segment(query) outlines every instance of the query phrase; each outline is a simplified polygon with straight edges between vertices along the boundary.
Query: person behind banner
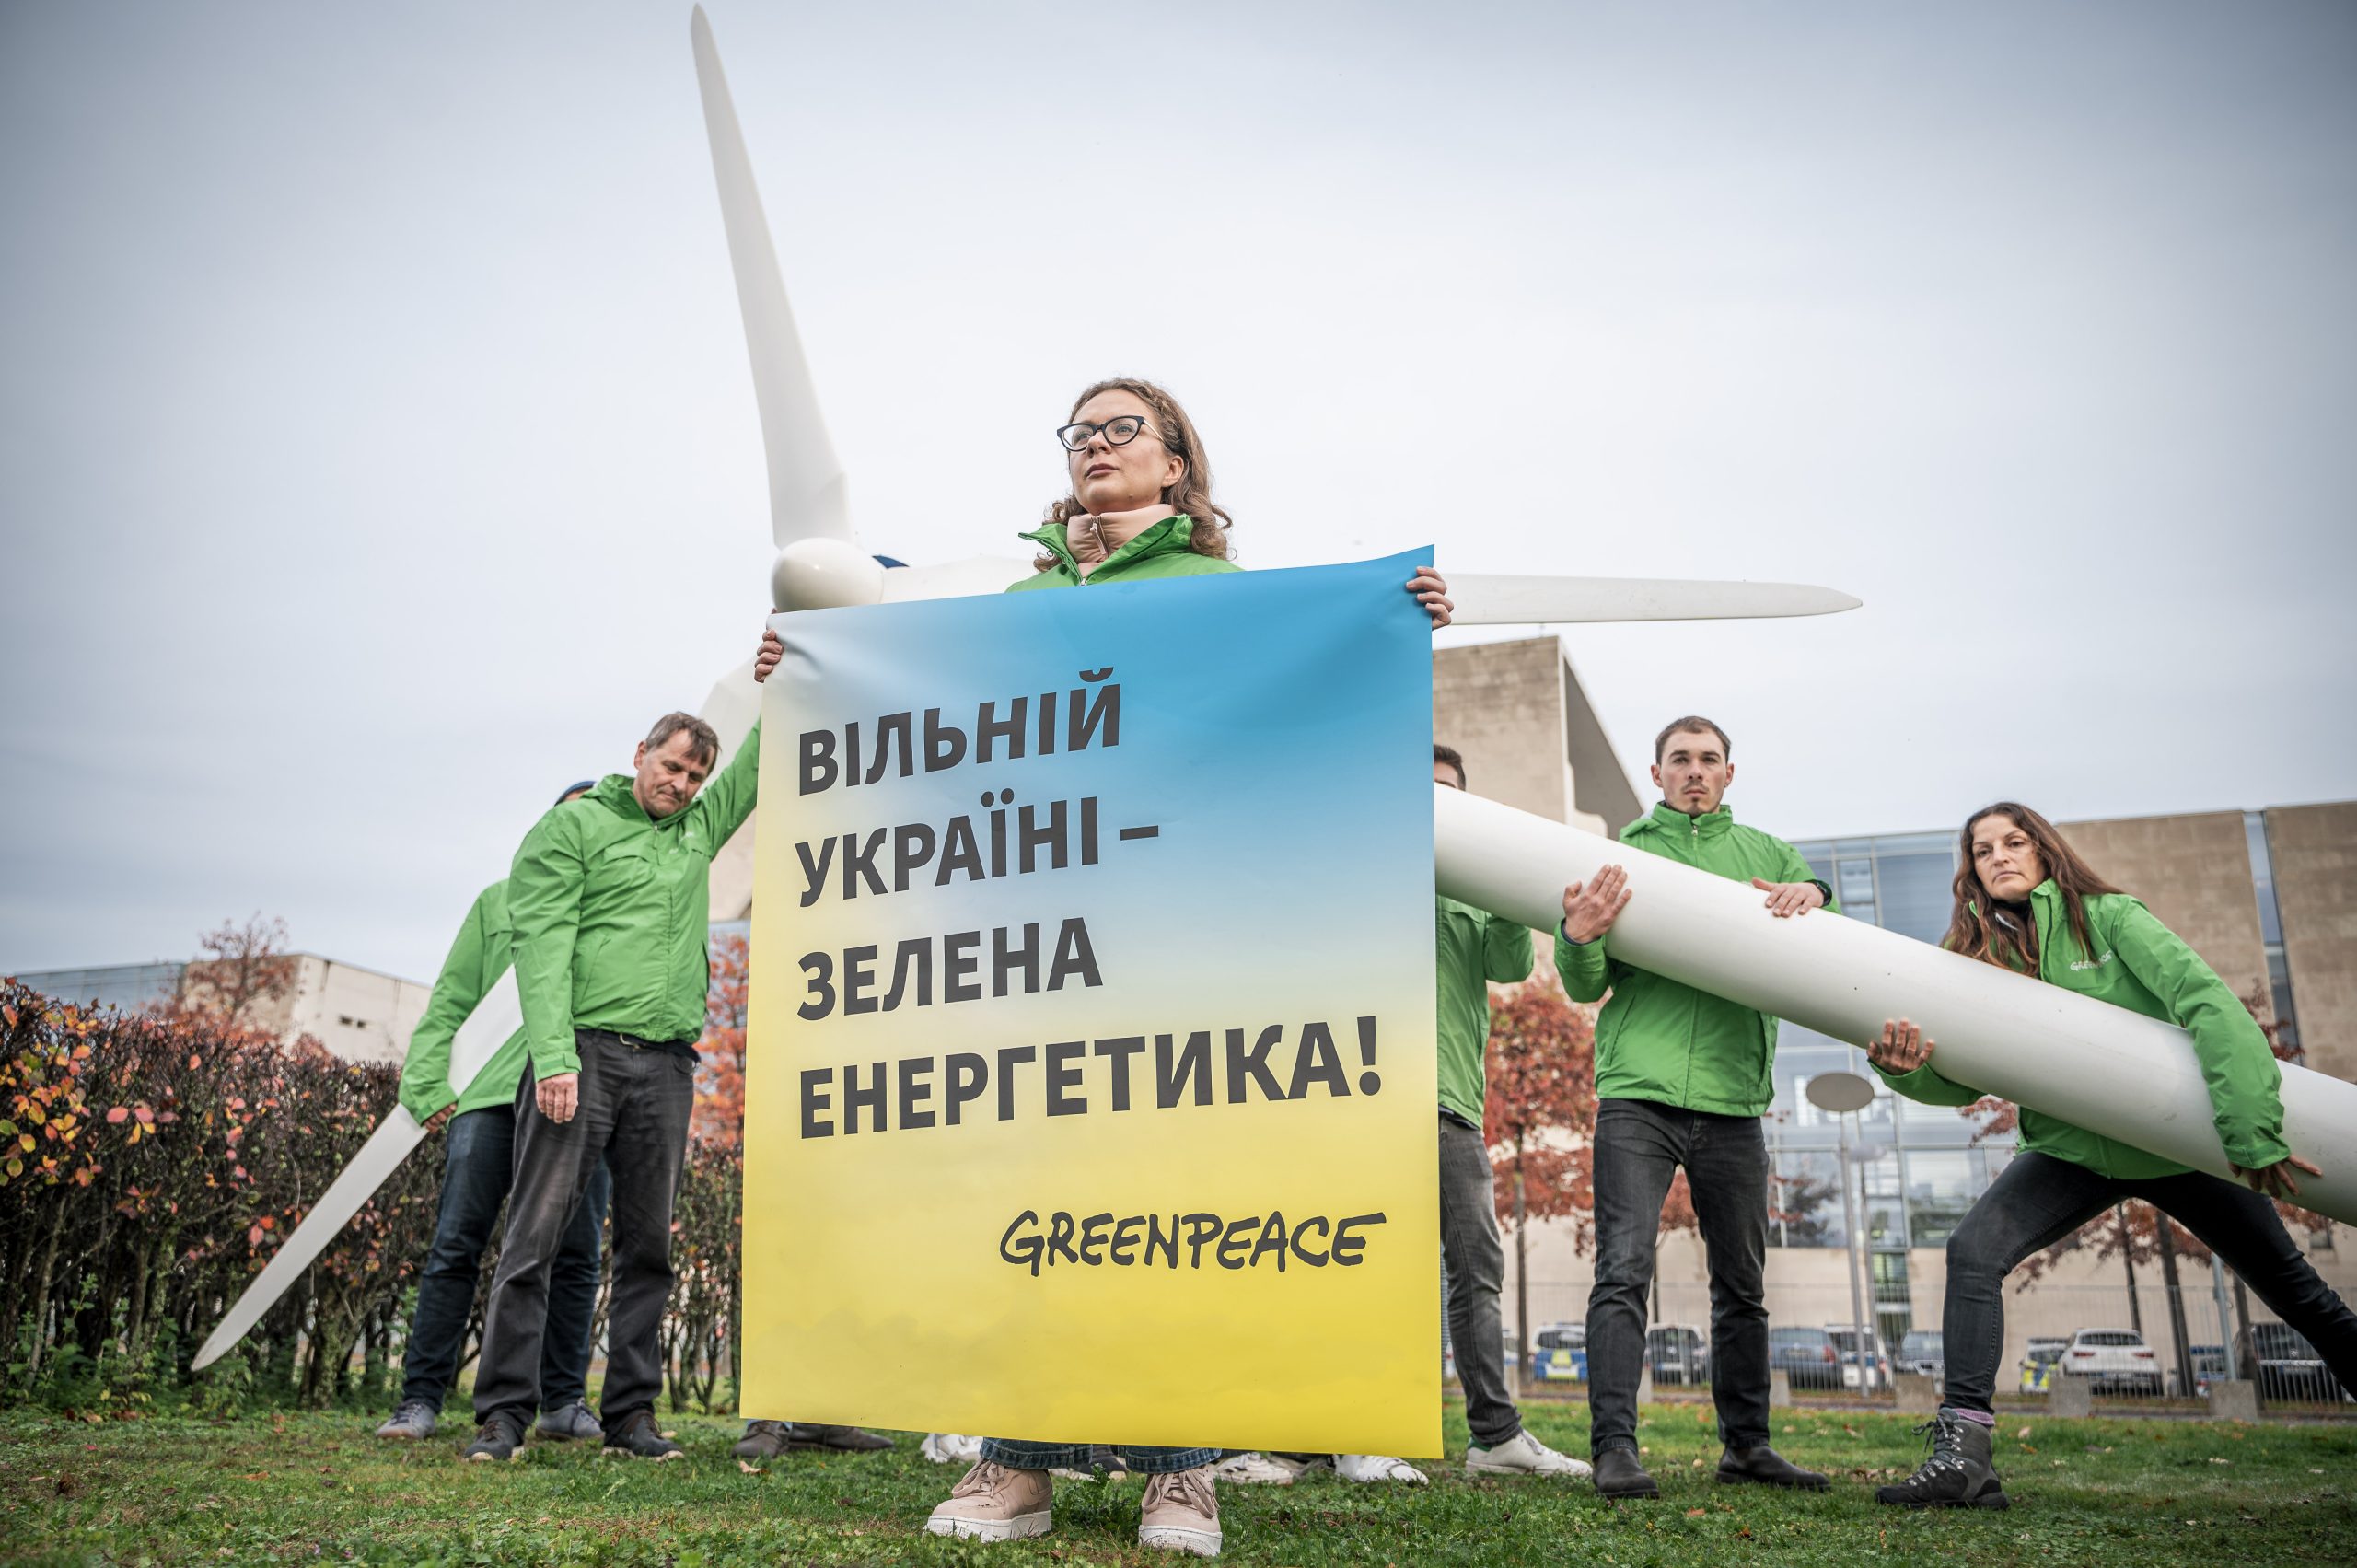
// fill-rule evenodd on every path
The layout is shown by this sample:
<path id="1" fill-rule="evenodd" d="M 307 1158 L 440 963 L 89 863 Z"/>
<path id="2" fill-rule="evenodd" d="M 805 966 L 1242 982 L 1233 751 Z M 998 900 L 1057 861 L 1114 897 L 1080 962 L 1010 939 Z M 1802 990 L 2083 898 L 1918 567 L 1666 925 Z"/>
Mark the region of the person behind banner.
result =
<path id="1" fill-rule="evenodd" d="M 2213 970 L 2141 902 L 2101 878 L 2042 815 L 2016 802 L 1998 802 L 1972 815 L 1961 831 L 1950 922 L 1943 947 L 2186 1028 L 2211 1098 L 2214 1128 L 2240 1185 L 2093 1133 L 2024 1106 L 2019 1112 L 2020 1150 L 1968 1212 L 1947 1241 L 1944 1310 L 1945 1402 L 1925 1427 L 1930 1455 L 1908 1481 L 1876 1489 L 1877 1502 L 1906 1506 L 2009 1506 L 1991 1456 L 1992 1400 L 2003 1334 L 2002 1281 L 2021 1261 L 2128 1199 L 2140 1197 L 2193 1233 L 2321 1355 L 2343 1387 L 2357 1388 L 2357 1319 L 2290 1237 L 2271 1199 L 2296 1197 L 2299 1174 L 2323 1174 L 2284 1144 L 2278 1063 L 2251 1014 Z M 1982 1092 L 1947 1079 L 1932 1063 L 1935 1043 L 1907 1018 L 1887 1021 L 1868 1060 L 1896 1092 L 1926 1104 L 1966 1106 Z"/>
<path id="2" fill-rule="evenodd" d="M 510 965 L 513 939 L 505 879 L 482 891 L 459 932 L 408 1047 L 399 1089 L 400 1101 L 429 1132 L 447 1126 L 443 1185 L 435 1236 L 420 1277 L 413 1319 L 403 1354 L 403 1388 L 396 1411 L 376 1432 L 380 1437 L 416 1440 L 431 1435 L 457 1367 L 476 1295 L 482 1262 L 511 1182 L 517 1093 L 525 1066 L 525 1031 L 515 1031 L 461 1093 L 449 1083 L 451 1048 L 458 1029 Z M 560 1440 L 598 1435 L 602 1429 L 585 1401 L 610 1175 L 601 1160 L 552 1266 L 540 1384 L 540 1434 Z M 595 781 L 584 781 L 560 795 L 560 806 L 588 792 Z"/>
<path id="3" fill-rule="evenodd" d="M 721 746 L 702 720 L 676 712 L 659 719 L 635 750 L 633 773 L 607 775 L 584 797 L 552 809 L 525 837 L 511 871 L 509 901 L 530 1072 L 517 1086 L 514 1190 L 482 1337 L 473 1406 L 480 1428 L 466 1458 L 482 1461 L 517 1458 L 538 1388 L 551 1270 L 602 1156 L 611 1173 L 612 1277 L 600 1415 L 606 1452 L 666 1460 L 683 1452 L 658 1431 L 652 1408 L 663 1384 L 659 1326 L 673 1278 L 669 1254 L 672 1209 L 685 1154 L 707 986 L 710 861 L 754 809 L 760 745 L 758 722 L 726 766 L 704 787 Z"/>
<path id="4" fill-rule="evenodd" d="M 1590 1465 L 1549 1448 L 1525 1429 L 1498 1358 L 1468 1348 L 1500 1344 L 1504 1253 L 1496 1221 L 1494 1182 L 1483 1130 L 1491 1014 L 1489 985 L 1523 981 L 1534 969 L 1533 932 L 1510 920 L 1442 896 L 1435 900 L 1435 969 L 1440 1221 L 1446 1293 L 1445 1310 L 1471 1437 L 1464 1465 L 1468 1475 L 1588 1476 Z M 1278 1452 L 1263 1458 L 1248 1453 L 1222 1462 L 1223 1480 L 1285 1484 L 1325 1457 Z M 1354 1481 L 1423 1483 L 1425 1475 L 1392 1456 L 1333 1455 L 1329 1458 L 1339 1477 Z M 1461 791 L 1469 786 L 1463 757 L 1454 748 L 1434 745 L 1434 783 Z"/>
<path id="5" fill-rule="evenodd" d="M 1013 592 L 1225 573 L 1239 570 L 1229 558 L 1229 515 L 1212 500 L 1212 474 L 1202 443 L 1182 408 L 1166 390 L 1141 379 L 1100 381 L 1083 391 L 1056 436 L 1065 453 L 1070 493 L 1049 507 L 1043 526 L 1020 536 L 1039 548 L 1034 575 L 1009 587 Z M 981 1458 L 927 1520 L 929 1532 L 987 1541 L 1044 1536 L 1051 1527 L 1051 1469 L 1086 1469 L 1091 1445 L 990 1439 L 983 1444 Z M 1211 1469 L 1220 1449 L 1122 1446 L 1118 1455 L 1146 1480 L 1138 1538 L 1141 1545 L 1216 1556 L 1222 1539 Z M 1446 584 L 1425 566 L 1405 584 L 1438 627 L 1449 623 Z M 756 679 L 765 679 L 783 656 L 784 645 L 773 632 L 765 633 L 756 665 Z"/>
<path id="6" fill-rule="evenodd" d="M 1591 1003 L 1611 993 L 1596 1023 L 1595 1090 L 1599 1101 L 1592 1146 L 1597 1261 L 1586 1322 L 1592 1451 L 1597 1492 L 1619 1500 L 1658 1497 L 1658 1487 L 1640 1462 L 1635 1400 L 1647 1349 L 1647 1307 L 1663 1206 L 1678 1168 L 1684 1167 L 1705 1250 L 1712 1300 L 1712 1386 L 1724 1452 L 1715 1471 L 1719 1481 L 1824 1491 L 1828 1479 L 1788 1463 L 1769 1444 L 1769 1334 L 1764 1286 L 1769 1162 L 1760 1120 L 1771 1101 L 1776 1019 L 1626 963 L 1611 955 L 1609 930 L 1630 899 L 1623 869 L 1608 864 L 1589 884 L 1567 887 L 1555 947 L 1556 966 L 1572 1000 Z M 1761 889 L 1775 917 L 1794 918 L 1832 905 L 1831 891 L 1786 842 L 1736 822 L 1722 800 L 1734 777 L 1729 738 L 1713 721 L 1692 714 L 1673 721 L 1657 735 L 1653 777 L 1664 798 L 1620 834 L 1622 843 Z"/>

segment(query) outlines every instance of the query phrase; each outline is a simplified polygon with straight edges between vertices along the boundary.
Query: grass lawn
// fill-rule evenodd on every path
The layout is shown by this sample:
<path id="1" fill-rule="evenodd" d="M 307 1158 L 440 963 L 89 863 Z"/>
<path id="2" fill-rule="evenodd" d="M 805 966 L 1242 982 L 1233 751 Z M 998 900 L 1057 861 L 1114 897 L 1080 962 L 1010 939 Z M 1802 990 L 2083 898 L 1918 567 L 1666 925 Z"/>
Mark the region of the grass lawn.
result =
<path id="1" fill-rule="evenodd" d="M 676 1564 L 828 1563 L 1169 1563 L 1134 1544 L 1140 1483 L 1057 1482 L 1055 1530 L 1039 1541 L 987 1547 L 925 1537 L 921 1523 L 956 1475 L 919 1459 L 911 1435 L 893 1454 L 795 1456 L 748 1474 L 728 1453 L 737 1423 L 681 1417 L 673 1424 L 690 1458 L 664 1465 L 602 1458 L 593 1446 L 537 1444 L 515 1465 L 465 1465 L 456 1456 L 471 1431 L 462 1418 L 422 1447 L 378 1442 L 369 1419 L 348 1414 L 261 1415 L 221 1424 L 193 1419 L 74 1421 L 0 1411 L 0 1562 L 53 1564 L 211 1562 Z M 1830 1495 L 1797 1496 L 1717 1486 L 1709 1474 L 1717 1454 L 1706 1406 L 1649 1406 L 1640 1434 L 1666 1495 L 1656 1504 L 1612 1506 L 1584 1482 L 1469 1481 L 1456 1466 L 1435 1466 L 1429 1489 L 1350 1485 L 1321 1473 L 1290 1488 L 1222 1488 L 1227 1561 L 1254 1563 L 1547 1564 L 1572 1562 L 1631 1568 L 1690 1564 L 2041 1562 L 2131 1565 L 2357 1563 L 2357 1425 L 2285 1426 L 2007 1417 L 1997 1446 L 2013 1510 L 1911 1515 L 1873 1504 L 1871 1485 L 1910 1470 L 1922 1450 L 1906 1417 L 1779 1411 L 1781 1449 L 1837 1479 Z M 1585 1407 L 1540 1402 L 1527 1411 L 1533 1429 L 1557 1448 L 1585 1453 Z M 1446 1435 L 1459 1461 L 1466 1437 L 1460 1405 L 1449 1406 Z"/>

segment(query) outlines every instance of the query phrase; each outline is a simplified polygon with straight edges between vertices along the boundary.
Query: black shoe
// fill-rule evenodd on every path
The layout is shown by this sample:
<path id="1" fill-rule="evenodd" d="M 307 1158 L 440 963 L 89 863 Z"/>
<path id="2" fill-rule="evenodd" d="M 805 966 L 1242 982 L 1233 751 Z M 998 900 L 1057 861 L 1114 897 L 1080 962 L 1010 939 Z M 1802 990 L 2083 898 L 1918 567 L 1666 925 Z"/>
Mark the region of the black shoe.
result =
<path id="1" fill-rule="evenodd" d="M 819 1449 L 848 1452 L 874 1452 L 893 1447 L 892 1440 L 854 1426 L 793 1423 L 786 1424 L 786 1443 L 789 1447 L 800 1450 Z"/>
<path id="2" fill-rule="evenodd" d="M 1594 1483 L 1598 1493 L 1608 1498 L 1620 1500 L 1651 1499 L 1659 1497 L 1659 1487 L 1643 1467 L 1635 1449 L 1615 1446 L 1596 1454 L 1594 1458 Z"/>
<path id="3" fill-rule="evenodd" d="M 684 1450 L 676 1443 L 661 1434 L 651 1411 L 641 1409 L 622 1417 L 619 1428 L 608 1427 L 602 1453 L 663 1461 L 684 1458 Z"/>
<path id="4" fill-rule="evenodd" d="M 754 1421 L 748 1423 L 744 1435 L 733 1447 L 734 1456 L 745 1460 L 764 1460 L 776 1458 L 789 1445 L 788 1428 L 790 1423 L 775 1421 Z"/>
<path id="5" fill-rule="evenodd" d="M 480 1424 L 476 1437 L 463 1454 L 469 1461 L 511 1460 L 518 1458 L 525 1439 L 525 1423 L 518 1417 L 507 1411 L 494 1411 Z"/>
<path id="6" fill-rule="evenodd" d="M 1755 1447 L 1726 1447 L 1715 1471 L 1719 1481 L 1732 1483 L 1755 1483 L 1796 1490 L 1817 1491 L 1830 1490 L 1827 1476 L 1797 1468 L 1765 1444 Z"/>
<path id="7" fill-rule="evenodd" d="M 1915 1431 L 1927 1434 L 1928 1458 L 1906 1481 L 1875 1490 L 1877 1503 L 1912 1507 L 1956 1506 L 2003 1509 L 2011 1505 L 1991 1461 L 1991 1428 L 1945 1407 Z"/>

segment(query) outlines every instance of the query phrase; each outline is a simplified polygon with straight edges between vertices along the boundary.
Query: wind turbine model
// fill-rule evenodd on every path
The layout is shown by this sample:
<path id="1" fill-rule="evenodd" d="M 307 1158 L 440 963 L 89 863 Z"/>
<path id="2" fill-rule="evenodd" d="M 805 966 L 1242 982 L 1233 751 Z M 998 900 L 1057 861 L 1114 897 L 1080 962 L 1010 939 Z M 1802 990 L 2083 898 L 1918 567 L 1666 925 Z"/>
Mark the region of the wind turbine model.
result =
<path id="1" fill-rule="evenodd" d="M 1632 897 L 1614 929 L 1616 953 L 1662 974 L 1861 1046 L 1878 1035 L 1884 1018 L 1908 1016 L 1937 1040 L 1944 1075 L 2214 1174 L 2229 1175 L 2194 1053 L 2182 1030 L 1853 921 L 1773 919 L 1747 888 L 1536 816 L 1435 785 L 1435 878 L 1439 891 L 1545 931 L 1555 926 L 1563 885 L 1591 878 L 1606 862 L 1624 865 Z M 1000 592 L 1031 569 L 1027 560 L 986 556 L 890 570 L 860 546 L 851 520 L 847 482 L 826 430 L 711 29 L 700 5 L 691 16 L 693 53 L 764 438 L 775 546 L 772 603 L 788 611 Z M 1828 588 L 1789 584 L 1461 575 L 1449 577 L 1457 624 L 1531 624 L 1809 616 L 1857 609 L 1859 599 Z M 192 1366 L 206 1366 L 246 1333 L 425 1135 L 405 1109 L 396 1106 L 202 1346 Z M 2282 1083 L 2290 1146 L 2326 1168 L 2301 1191 L 2313 1211 L 2357 1225 L 2357 1086 L 2286 1063 Z M 457 1034 L 451 1055 L 452 1086 L 461 1092 L 522 1019 L 512 971 L 501 979 Z M 729 752 L 743 740 L 761 710 L 749 659 L 714 685 L 701 710 Z M 749 885 L 740 842 L 714 865 L 714 885 Z M 714 909 L 742 910 L 743 897 L 720 897 Z"/>

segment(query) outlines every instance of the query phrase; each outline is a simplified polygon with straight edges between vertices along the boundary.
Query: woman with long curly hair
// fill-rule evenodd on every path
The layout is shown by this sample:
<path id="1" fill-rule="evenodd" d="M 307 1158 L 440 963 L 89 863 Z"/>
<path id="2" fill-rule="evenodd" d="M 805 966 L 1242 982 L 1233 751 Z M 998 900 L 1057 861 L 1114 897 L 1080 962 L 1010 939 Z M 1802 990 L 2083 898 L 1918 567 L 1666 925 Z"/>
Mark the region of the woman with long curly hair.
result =
<path id="1" fill-rule="evenodd" d="M 2002 1280 L 2016 1265 L 2128 1198 L 2142 1199 L 2200 1237 L 2288 1323 L 2312 1342 L 2345 1386 L 2357 1388 L 2357 1318 L 2323 1281 L 2288 1234 L 2270 1199 L 2296 1196 L 2299 1173 L 2321 1174 L 2283 1143 L 2279 1066 L 2247 1009 L 2209 966 L 2141 902 L 2101 878 L 2038 811 L 2003 801 L 1977 811 L 1962 829 L 1951 923 L 1942 945 L 1953 951 L 2180 1026 L 2190 1033 L 2211 1098 L 2215 1128 L 2240 1184 L 2189 1168 L 2023 1107 L 2020 1112 L 2021 1148 L 1949 1238 L 1944 1313 L 1945 1403 L 1931 1424 L 1932 1453 L 1909 1481 L 1876 1490 L 1878 1502 L 1912 1506 L 2008 1506 L 1991 1453 L 1991 1400 L 2003 1342 Z M 1931 1063 L 1934 1043 L 1908 1019 L 1887 1022 L 1868 1058 L 1896 1092 L 1928 1104 L 1966 1106 L 1981 1091 L 1946 1080 Z"/>
<path id="2" fill-rule="evenodd" d="M 1022 536 L 1036 546 L 1035 575 L 1009 586 L 1017 591 L 1232 572 L 1228 513 L 1212 499 L 1212 471 L 1201 439 L 1184 410 L 1166 389 L 1144 380 L 1113 377 L 1084 389 L 1056 436 L 1066 455 L 1068 494 L 1049 507 L 1041 527 Z M 1051 1469 L 1084 1469 L 1090 1464 L 1090 1445 L 985 1440 L 980 1459 L 927 1521 L 930 1532 L 985 1540 L 1023 1539 L 1046 1534 L 1051 1527 Z M 1140 1544 L 1214 1556 L 1223 1543 L 1211 1466 L 1221 1457 L 1218 1449 L 1129 1446 L 1119 1450 L 1128 1466 L 1148 1477 L 1141 1506 Z M 1446 582 L 1426 565 L 1405 584 L 1438 628 L 1450 622 Z M 783 643 L 766 632 L 754 673 L 764 680 L 783 655 Z"/>

